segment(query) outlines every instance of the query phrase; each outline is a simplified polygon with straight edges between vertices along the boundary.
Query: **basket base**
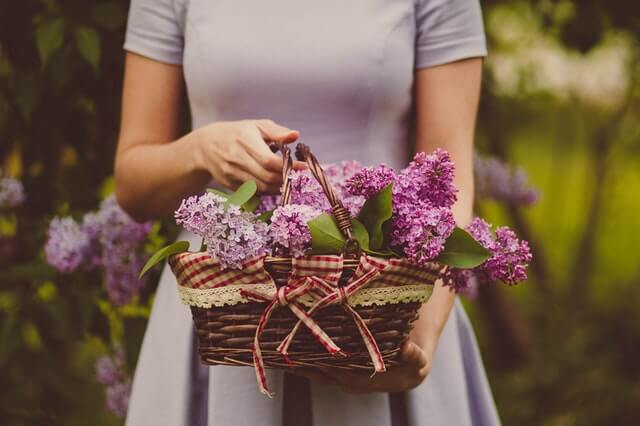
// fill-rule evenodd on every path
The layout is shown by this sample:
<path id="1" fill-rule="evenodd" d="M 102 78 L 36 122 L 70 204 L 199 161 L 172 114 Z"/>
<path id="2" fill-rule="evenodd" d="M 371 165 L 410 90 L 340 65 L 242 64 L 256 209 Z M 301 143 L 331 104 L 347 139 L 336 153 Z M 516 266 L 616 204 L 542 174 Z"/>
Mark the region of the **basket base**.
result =
<path id="1" fill-rule="evenodd" d="M 272 368 L 305 367 L 329 367 L 350 370 L 372 370 L 373 366 L 369 354 L 351 317 L 339 306 L 330 306 L 317 314 L 314 318 L 318 324 L 333 340 L 346 355 L 331 355 L 315 339 L 307 328 L 302 325 L 291 344 L 287 358 L 275 350 L 282 340 L 290 331 L 298 320 L 288 308 L 277 309 L 269 320 L 260 341 L 265 367 Z M 253 366 L 253 342 L 259 319 L 266 304 L 249 303 L 231 306 L 207 308 L 191 307 L 199 342 L 199 353 L 202 363 L 210 365 Z M 417 319 L 420 303 L 400 303 L 380 306 L 354 307 L 374 336 L 387 367 L 397 364 L 397 358 L 401 346 L 408 338 L 413 322 Z"/>

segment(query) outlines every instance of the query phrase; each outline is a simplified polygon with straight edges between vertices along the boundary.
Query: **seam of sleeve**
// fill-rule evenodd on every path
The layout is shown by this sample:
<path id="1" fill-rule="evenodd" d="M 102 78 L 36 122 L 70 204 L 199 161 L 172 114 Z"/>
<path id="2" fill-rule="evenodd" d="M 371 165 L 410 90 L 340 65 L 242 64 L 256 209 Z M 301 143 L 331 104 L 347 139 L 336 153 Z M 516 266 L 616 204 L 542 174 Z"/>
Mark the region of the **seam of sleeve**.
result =
<path id="1" fill-rule="evenodd" d="M 435 66 L 453 62 L 458 60 L 476 57 L 483 57 L 487 55 L 486 42 L 484 36 L 479 36 L 462 39 L 458 39 L 448 43 L 443 43 L 436 45 L 429 45 L 417 46 L 415 50 L 415 68 L 423 68 Z"/>
<path id="2" fill-rule="evenodd" d="M 138 37 L 132 33 L 129 33 L 126 38 L 123 48 L 127 51 L 141 55 L 160 62 L 176 65 L 181 65 L 183 62 L 182 50 L 178 49 L 171 49 L 159 44 L 155 43 L 144 37 Z"/>

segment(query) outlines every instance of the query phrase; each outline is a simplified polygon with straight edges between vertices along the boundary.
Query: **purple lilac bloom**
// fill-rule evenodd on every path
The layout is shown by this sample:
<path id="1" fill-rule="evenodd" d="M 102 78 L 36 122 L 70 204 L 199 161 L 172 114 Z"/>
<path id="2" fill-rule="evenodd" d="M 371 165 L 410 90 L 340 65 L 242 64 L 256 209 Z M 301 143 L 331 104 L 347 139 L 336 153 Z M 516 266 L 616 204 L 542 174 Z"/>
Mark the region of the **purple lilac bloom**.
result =
<path id="1" fill-rule="evenodd" d="M 425 264 L 435 259 L 444 248 L 444 244 L 455 227 L 455 221 L 450 210 L 444 207 L 432 208 L 426 206 L 423 210 L 416 209 L 404 217 L 402 233 L 396 232 L 400 229 L 395 229 L 391 240 L 396 242 L 393 244 L 402 246 L 408 259 L 418 264 Z"/>
<path id="2" fill-rule="evenodd" d="M 283 207 L 279 207 L 275 210 L 271 220 L 270 231 L 271 240 L 275 245 L 279 245 L 287 249 L 289 254 L 294 257 L 303 256 L 306 250 L 311 247 L 311 235 L 307 223 L 322 212 L 310 206 L 292 204 Z"/>
<path id="3" fill-rule="evenodd" d="M 71 272 L 77 269 L 86 260 L 89 255 L 91 244 L 90 238 L 85 230 L 75 221 L 70 217 L 54 218 L 49 225 L 48 234 L 48 239 L 45 246 L 45 252 L 47 263 L 60 272 Z"/>
<path id="4" fill-rule="evenodd" d="M 113 356 L 106 355 L 99 358 L 96 362 L 96 381 L 101 384 L 106 385 L 114 385 L 122 379 L 122 370 L 124 366 L 124 353 L 122 350 L 118 350 Z"/>
<path id="5" fill-rule="evenodd" d="M 454 166 L 449 154 L 443 150 L 439 149 L 428 155 L 422 152 L 416 154 L 408 166 L 400 172 L 394 186 L 394 204 L 405 204 L 426 203 L 433 207 L 440 207 L 451 208 L 455 202 L 457 190 L 453 184 Z"/>
<path id="6" fill-rule="evenodd" d="M 125 417 L 127 410 L 129 401 L 131 385 L 128 381 L 124 383 L 117 383 L 107 388 L 106 393 L 106 408 L 118 417 Z"/>
<path id="7" fill-rule="evenodd" d="M 99 255 L 90 260 L 92 264 L 104 270 L 105 285 L 110 299 L 115 305 L 123 305 L 130 302 L 133 297 L 137 294 L 145 283 L 137 277 L 145 261 L 144 244 L 151 229 L 151 223 L 137 223 L 124 212 L 117 203 L 116 198 L 112 196 L 105 199 L 97 212 L 85 215 L 83 226 L 85 230 L 99 248 Z"/>
<path id="8" fill-rule="evenodd" d="M 254 212 L 259 215 L 263 213 L 275 209 L 279 205 L 280 201 L 280 195 L 262 195 L 260 203 Z"/>
<path id="9" fill-rule="evenodd" d="M 346 180 L 363 167 L 359 163 L 354 161 L 349 162 L 345 161 L 340 164 L 324 164 L 322 167 L 328 180 L 337 196 L 344 206 L 353 216 L 357 215 L 365 200 L 363 196 L 350 194 L 346 187 Z M 321 187 L 312 174 L 310 170 L 306 169 L 301 171 L 291 171 L 291 204 L 306 205 L 323 211 L 330 212 L 331 207 Z"/>
<path id="10" fill-rule="evenodd" d="M 409 259 L 421 264 L 435 259 L 444 247 L 444 243 L 455 227 L 455 222 L 450 209 L 456 199 L 456 190 L 453 184 L 454 166 L 448 153 L 442 150 L 437 150 L 432 154 L 418 153 L 410 164 L 398 174 L 393 189 L 393 211 L 391 239 L 391 245 L 401 249 Z"/>
<path id="11" fill-rule="evenodd" d="M 476 275 L 481 282 L 501 280 L 507 284 L 514 284 L 527 279 L 526 269 L 528 264 L 533 258 L 527 242 L 518 239 L 515 233 L 507 227 L 498 227 L 493 235 L 488 224 L 483 220 L 479 218 L 475 218 L 467 229 L 475 239 L 491 252 L 491 257 L 483 264 L 475 269 Z"/>
<path id="12" fill-rule="evenodd" d="M 26 198 L 23 185 L 19 180 L 9 177 L 0 177 L 0 209 L 11 209 L 20 206 L 24 202 Z"/>
<path id="13" fill-rule="evenodd" d="M 175 213 L 176 222 L 188 230 L 204 238 L 209 254 L 219 260 L 223 268 L 241 268 L 244 261 L 251 257 L 266 254 L 268 250 L 268 229 L 267 224 L 256 220 L 256 215 L 241 211 L 238 206 L 232 205 L 225 209 L 225 199 L 213 193 L 206 193 L 199 196 L 192 196 L 185 200 Z"/>
<path id="14" fill-rule="evenodd" d="M 513 168 L 497 159 L 492 157 L 483 157 L 477 155 L 474 160 L 474 173 L 476 185 L 476 194 L 478 198 L 492 199 L 498 201 L 504 201 L 521 205 L 531 205 L 535 203 L 539 197 L 539 193 L 537 189 L 529 185 L 526 173 L 520 168 Z"/>
<path id="15" fill-rule="evenodd" d="M 352 195 L 357 195 L 362 196 L 368 199 L 383 188 L 396 180 L 396 175 L 393 169 L 383 164 L 375 167 L 365 167 L 356 173 L 345 182 L 345 190 Z"/>

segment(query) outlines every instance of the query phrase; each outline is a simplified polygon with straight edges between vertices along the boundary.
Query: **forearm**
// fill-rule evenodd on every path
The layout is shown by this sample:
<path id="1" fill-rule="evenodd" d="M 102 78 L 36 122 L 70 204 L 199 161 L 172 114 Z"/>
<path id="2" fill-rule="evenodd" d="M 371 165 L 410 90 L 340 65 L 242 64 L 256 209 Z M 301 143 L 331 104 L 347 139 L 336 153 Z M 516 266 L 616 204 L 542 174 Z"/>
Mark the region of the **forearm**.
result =
<path id="1" fill-rule="evenodd" d="M 115 166 L 116 192 L 120 205 L 133 217 L 137 220 L 146 220 L 171 213 L 185 197 L 202 191 L 210 181 L 211 177 L 209 173 L 202 169 L 198 162 L 196 146 L 198 136 L 197 132 L 192 132 L 173 142 L 160 144 L 135 144 L 117 153 Z"/>
<path id="2" fill-rule="evenodd" d="M 419 317 L 416 321 L 411 336 L 411 340 L 418 344 L 422 349 L 432 353 L 435 349 L 439 337 L 446 323 L 455 300 L 455 292 L 438 281 L 434 286 L 432 295 L 427 303 L 423 304 L 419 311 Z M 458 195 L 458 199 L 453 208 L 454 217 L 458 226 L 463 227 L 470 223 L 472 217 L 473 195 L 473 174 L 468 172 L 466 173 L 456 173 L 456 187 L 461 189 Z"/>

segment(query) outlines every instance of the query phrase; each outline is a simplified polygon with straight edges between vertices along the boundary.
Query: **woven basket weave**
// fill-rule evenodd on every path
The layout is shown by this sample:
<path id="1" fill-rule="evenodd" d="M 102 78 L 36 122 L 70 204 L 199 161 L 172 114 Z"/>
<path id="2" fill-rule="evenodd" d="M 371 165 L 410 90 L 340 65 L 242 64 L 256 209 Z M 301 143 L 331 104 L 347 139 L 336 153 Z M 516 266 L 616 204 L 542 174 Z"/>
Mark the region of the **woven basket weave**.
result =
<path id="1" fill-rule="evenodd" d="M 172 257 L 169 262 L 178 282 L 183 302 L 190 305 L 199 343 L 199 353 L 203 363 L 211 365 L 253 366 L 255 357 L 256 330 L 269 303 L 252 301 L 238 295 L 244 287 L 268 288 L 271 293 L 290 284 L 297 260 L 286 256 L 280 247 L 281 256 L 263 258 L 257 278 L 245 285 L 223 286 L 219 264 L 207 257 L 206 253 L 183 253 Z M 402 259 L 375 259 L 362 254 L 356 240 L 352 237 L 350 215 L 335 195 L 316 159 L 303 144 L 299 144 L 296 154 L 300 160 L 306 161 L 311 171 L 322 187 L 330 202 L 338 225 L 347 240 L 343 255 L 332 257 L 339 259 L 341 274 L 334 284 L 338 287 L 345 287 L 355 279 L 360 267 L 368 262 L 389 266 L 389 273 L 382 267 L 380 275 L 343 302 L 355 310 L 373 336 L 386 367 L 395 365 L 399 349 L 408 336 L 422 303 L 427 300 L 443 266 L 435 263 L 424 266 L 411 265 Z M 327 351 L 307 327 L 301 326 L 292 341 L 286 357 L 276 349 L 299 321 L 298 317 L 284 305 L 274 309 L 259 337 L 259 344 L 265 367 L 280 368 L 295 366 L 306 367 L 330 367 L 352 370 L 364 369 L 371 370 L 374 364 L 358 327 L 342 304 L 334 304 L 311 314 L 317 324 L 343 352 L 340 356 Z M 285 146 L 282 150 L 284 158 L 282 205 L 289 202 L 291 193 L 289 177 L 292 162 L 289 150 Z M 317 301 L 310 295 L 298 301 L 307 309 Z M 234 293 L 233 297 L 226 299 L 222 296 Z M 407 276 L 406 282 L 396 278 Z"/>

